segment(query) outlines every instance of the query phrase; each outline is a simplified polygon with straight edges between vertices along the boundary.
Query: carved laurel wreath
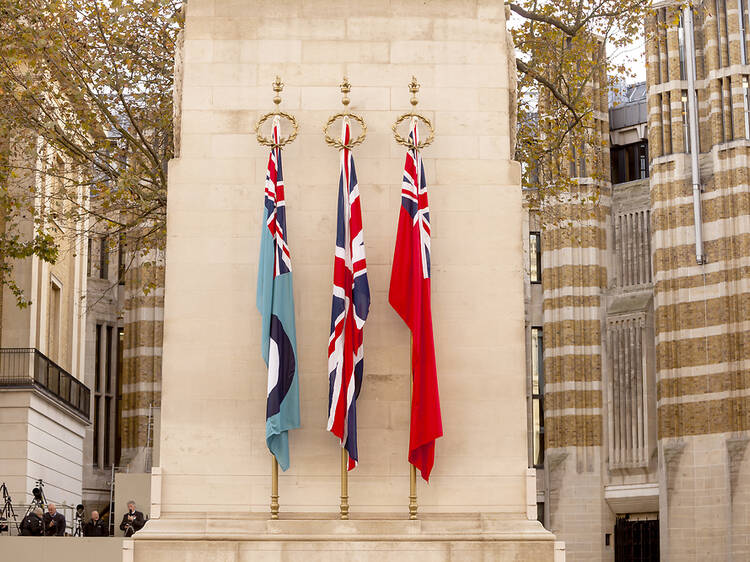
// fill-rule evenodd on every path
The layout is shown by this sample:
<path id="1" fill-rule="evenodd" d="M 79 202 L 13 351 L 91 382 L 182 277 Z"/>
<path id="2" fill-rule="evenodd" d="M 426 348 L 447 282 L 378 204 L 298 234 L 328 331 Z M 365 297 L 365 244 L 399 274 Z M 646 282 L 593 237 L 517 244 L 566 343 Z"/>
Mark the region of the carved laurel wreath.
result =
<path id="1" fill-rule="evenodd" d="M 431 144 L 434 140 L 435 133 L 433 125 L 429 119 L 417 113 L 406 113 L 401 115 L 392 126 L 392 129 L 396 142 L 409 148 L 421 149 Z M 428 127 L 430 132 L 427 138 L 418 142 L 415 148 L 413 142 L 407 138 L 405 138 L 399 134 L 398 130 L 399 124 L 410 118 L 415 118 L 424 123 Z"/>
<path id="2" fill-rule="evenodd" d="M 325 141 L 328 145 L 340 149 L 346 149 L 350 150 L 354 147 L 362 143 L 365 139 L 367 131 L 367 127 L 363 118 L 355 114 L 343 112 L 331 115 L 324 128 Z M 345 144 L 339 139 L 335 139 L 329 135 L 328 130 L 332 124 L 336 122 L 339 118 L 346 119 L 347 117 L 356 121 L 360 125 L 361 131 L 360 135 L 353 139 L 350 139 L 349 143 Z"/>
<path id="3" fill-rule="evenodd" d="M 257 140 L 260 144 L 276 148 L 280 148 L 294 141 L 298 134 L 299 127 L 295 117 L 287 113 L 279 111 L 275 111 L 264 114 L 257 123 L 255 127 L 255 131 Z M 292 133 L 287 137 L 281 137 L 277 144 L 273 139 L 269 139 L 263 136 L 261 129 L 264 123 L 273 116 L 278 116 L 287 119 L 290 123 L 292 127 Z"/>

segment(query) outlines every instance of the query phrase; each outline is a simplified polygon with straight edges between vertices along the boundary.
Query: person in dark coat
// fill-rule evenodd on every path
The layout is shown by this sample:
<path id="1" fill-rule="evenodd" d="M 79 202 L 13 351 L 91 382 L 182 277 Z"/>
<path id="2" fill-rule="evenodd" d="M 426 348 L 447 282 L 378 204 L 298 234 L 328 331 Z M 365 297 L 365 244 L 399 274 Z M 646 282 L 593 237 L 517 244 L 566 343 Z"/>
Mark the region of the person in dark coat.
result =
<path id="1" fill-rule="evenodd" d="M 65 536 L 66 522 L 64 515 L 56 511 L 56 507 L 54 503 L 48 503 L 48 512 L 44 514 L 43 520 L 44 528 L 44 534 L 47 536 Z"/>
<path id="2" fill-rule="evenodd" d="M 21 536 L 43 536 L 43 523 L 42 519 L 43 513 L 41 508 L 37 507 L 22 520 L 20 527 Z"/>
<path id="3" fill-rule="evenodd" d="M 125 537 L 129 537 L 139 530 L 145 525 L 145 521 L 143 513 L 136 510 L 136 506 L 135 501 L 132 500 L 127 503 L 128 511 L 123 517 L 123 518 L 119 528 L 125 532 Z"/>
<path id="4" fill-rule="evenodd" d="M 102 519 L 101 520 L 97 511 L 91 511 L 91 518 L 83 527 L 83 535 L 86 537 L 104 537 L 110 535 L 107 526 Z"/>

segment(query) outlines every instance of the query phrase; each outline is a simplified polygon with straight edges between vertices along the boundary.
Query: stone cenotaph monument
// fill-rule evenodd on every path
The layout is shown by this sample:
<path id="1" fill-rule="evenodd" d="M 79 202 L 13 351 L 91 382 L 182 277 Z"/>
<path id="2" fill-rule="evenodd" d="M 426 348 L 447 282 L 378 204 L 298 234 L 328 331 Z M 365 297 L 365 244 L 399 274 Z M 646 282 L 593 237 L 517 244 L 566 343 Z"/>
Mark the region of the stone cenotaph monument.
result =
<path id="1" fill-rule="evenodd" d="M 125 546 L 124 559 L 138 562 L 416 561 L 561 560 L 565 554 L 536 520 L 535 472 L 528 470 L 520 167 L 512 158 L 515 68 L 506 32 L 504 6 L 497 0 L 189 0 L 176 89 L 178 154 L 170 164 L 160 452 L 160 466 L 153 468 L 151 519 Z M 422 151 L 431 213 L 432 305 L 438 378 L 444 436 L 437 440 L 434 469 L 429 482 L 417 481 L 418 518 L 409 519 L 410 331 L 387 302 L 406 149 L 395 142 L 390 125 L 411 107 L 408 85 L 413 75 L 420 81 L 419 111 L 435 125 L 435 142 Z M 353 150 L 357 167 L 371 300 L 364 336 L 364 377 L 358 408 L 359 465 L 348 474 L 349 520 L 340 520 L 341 446 L 326 428 L 328 401 L 328 349 L 339 173 L 339 152 L 325 143 L 322 129 L 330 115 L 342 110 L 339 85 L 345 75 L 351 84 L 350 108 L 367 122 L 367 139 Z M 299 136 L 283 149 L 288 237 L 293 270 L 301 426 L 289 432 L 290 468 L 279 476 L 279 520 L 270 516 L 272 459 L 265 442 L 267 370 L 260 351 L 261 326 L 256 304 L 256 285 L 268 148 L 258 145 L 253 127 L 263 114 L 273 109 L 271 85 L 277 75 L 285 82 L 280 109 L 297 117 Z"/>

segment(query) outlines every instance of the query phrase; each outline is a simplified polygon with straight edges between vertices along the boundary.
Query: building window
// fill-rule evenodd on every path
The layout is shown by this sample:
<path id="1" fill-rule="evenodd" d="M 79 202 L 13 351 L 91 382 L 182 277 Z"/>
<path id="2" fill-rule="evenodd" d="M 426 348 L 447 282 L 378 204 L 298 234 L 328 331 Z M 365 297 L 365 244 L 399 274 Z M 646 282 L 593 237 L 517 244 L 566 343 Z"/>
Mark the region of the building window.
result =
<path id="1" fill-rule="evenodd" d="M 530 232 L 529 239 L 529 261 L 530 283 L 541 283 L 542 268 L 541 259 L 541 232 Z"/>
<path id="2" fill-rule="evenodd" d="M 685 52 L 685 34 L 684 19 L 681 12 L 679 16 L 678 29 L 678 49 L 679 53 L 680 75 L 680 80 L 686 80 Z"/>
<path id="3" fill-rule="evenodd" d="M 99 415 L 100 405 L 100 396 L 95 395 L 94 400 L 93 423 L 93 464 L 94 467 L 100 467 L 101 465 L 99 461 L 99 438 L 100 434 L 99 429 L 100 419 Z"/>
<path id="4" fill-rule="evenodd" d="M 569 173 L 571 178 L 577 177 L 576 164 L 577 159 L 576 148 L 571 141 L 569 144 L 570 156 L 569 169 Z"/>
<path id="5" fill-rule="evenodd" d="M 667 58 L 667 54 L 669 53 L 668 36 L 666 30 L 668 26 L 668 20 L 666 10 L 666 8 L 660 8 L 657 13 L 657 33 L 659 37 L 660 53 L 660 62 L 663 56 L 664 62 L 663 66 L 660 64 L 661 76 L 661 83 L 667 82 L 670 80 L 669 73 L 669 66 Z"/>
<path id="6" fill-rule="evenodd" d="M 112 424 L 112 396 L 105 396 L 105 416 L 104 439 L 104 467 L 107 468 L 111 466 L 112 450 L 111 452 L 112 442 L 111 436 Z"/>
<path id="7" fill-rule="evenodd" d="M 119 374 L 123 372 L 124 333 L 124 328 L 117 328 L 117 358 L 115 382 L 114 386 L 115 400 L 115 454 L 114 461 L 115 465 L 120 465 L 121 441 L 122 411 L 122 379 Z"/>
<path id="8" fill-rule="evenodd" d="M 725 105 L 723 108 L 726 116 L 725 121 L 725 126 L 726 130 L 725 139 L 727 141 L 734 140 L 734 117 L 733 96 L 732 79 L 729 75 L 724 78 L 724 88 L 723 101 Z"/>
<path id="9" fill-rule="evenodd" d="M 87 276 L 90 277 L 92 273 L 93 247 L 93 240 L 90 236 L 88 239 L 88 245 L 87 268 Z"/>
<path id="10" fill-rule="evenodd" d="M 587 173 L 586 164 L 586 155 L 585 146 L 582 141 L 579 150 L 579 156 L 578 154 L 579 159 L 578 172 L 579 177 L 586 177 Z"/>
<path id="11" fill-rule="evenodd" d="M 721 67 L 729 66 L 729 38 L 727 24 L 727 11 L 726 0 L 716 0 L 715 5 L 715 10 L 716 32 L 717 40 L 716 44 L 718 59 L 718 66 Z"/>
<path id="12" fill-rule="evenodd" d="M 531 327 L 531 387 L 532 459 L 533 467 L 543 467 L 544 461 L 544 404 L 543 347 L 543 332 L 541 327 Z"/>
<path id="13" fill-rule="evenodd" d="M 99 275 L 100 279 L 108 279 L 109 254 L 107 240 L 107 236 L 102 236 L 100 243 Z"/>
<path id="14" fill-rule="evenodd" d="M 649 176 L 649 169 L 648 146 L 647 142 L 643 141 L 622 146 L 613 146 L 611 149 L 611 180 L 613 184 L 621 183 L 648 178 Z"/>
<path id="15" fill-rule="evenodd" d="M 747 13 L 744 0 L 738 0 L 739 17 L 738 18 L 739 22 L 740 44 L 741 64 L 747 64 L 747 48 L 746 35 Z"/>
<path id="16" fill-rule="evenodd" d="M 54 362 L 59 363 L 60 335 L 61 309 L 61 286 L 52 279 L 49 286 L 48 332 L 47 335 L 47 356 Z"/>
<path id="17" fill-rule="evenodd" d="M 105 367 L 106 390 L 107 394 L 112 394 L 112 377 L 107 375 L 112 372 L 112 359 L 113 333 L 114 331 L 112 326 L 106 326 L 106 341 L 107 343 Z"/>
<path id="18" fill-rule="evenodd" d="M 747 75 L 743 75 L 742 78 L 743 104 L 744 115 L 745 135 L 745 139 L 750 139 L 750 92 Z"/>
<path id="19" fill-rule="evenodd" d="M 102 388 L 101 380 L 102 350 L 102 330 L 103 326 L 100 324 L 96 324 L 95 329 L 95 346 L 94 377 L 94 406 L 93 427 L 94 431 L 93 440 L 93 466 L 98 468 L 102 466 L 99 454 L 100 450 L 99 442 L 101 433 L 100 429 L 101 417 L 100 413 Z"/>
<path id="20" fill-rule="evenodd" d="M 119 237 L 118 246 L 118 282 L 121 286 L 125 284 L 125 272 L 126 268 L 125 263 L 125 237 L 122 233 Z"/>
<path id="21" fill-rule="evenodd" d="M 95 381 L 94 385 L 95 389 L 95 392 L 100 393 L 101 391 L 100 372 L 101 374 L 101 332 L 102 324 L 96 324 L 96 329 L 95 339 L 96 343 L 95 354 Z"/>
<path id="22" fill-rule="evenodd" d="M 118 381 L 119 353 L 119 337 L 121 330 L 109 325 L 96 324 L 96 336 L 94 402 L 94 431 L 93 466 L 103 468 L 109 468 L 117 457 L 117 445 L 119 438 L 117 419 Z"/>

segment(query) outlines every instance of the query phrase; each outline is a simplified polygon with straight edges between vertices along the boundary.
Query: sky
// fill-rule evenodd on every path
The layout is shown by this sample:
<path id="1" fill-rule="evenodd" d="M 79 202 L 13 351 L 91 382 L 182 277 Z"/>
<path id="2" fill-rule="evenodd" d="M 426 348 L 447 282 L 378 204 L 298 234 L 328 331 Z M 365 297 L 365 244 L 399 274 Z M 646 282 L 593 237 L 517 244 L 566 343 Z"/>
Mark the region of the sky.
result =
<path id="1" fill-rule="evenodd" d="M 615 50 L 608 47 L 608 56 L 612 57 L 613 62 L 626 64 L 631 70 L 635 76 L 627 80 L 628 83 L 643 82 L 646 80 L 645 51 L 645 38 L 641 36 L 628 47 Z"/>

